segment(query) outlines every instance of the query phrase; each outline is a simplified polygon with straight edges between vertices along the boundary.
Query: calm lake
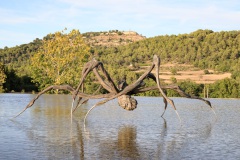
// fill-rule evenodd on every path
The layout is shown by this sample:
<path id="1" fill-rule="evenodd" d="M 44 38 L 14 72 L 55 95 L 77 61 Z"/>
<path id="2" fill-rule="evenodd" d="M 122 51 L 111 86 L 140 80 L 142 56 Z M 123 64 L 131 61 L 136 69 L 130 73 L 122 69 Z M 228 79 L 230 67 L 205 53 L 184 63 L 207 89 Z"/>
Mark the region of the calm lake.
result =
<path id="1" fill-rule="evenodd" d="M 21 115 L 15 119 L 10 120 L 26 106 L 35 95 L 27 94 L 0 94 L 0 159 L 88 159 L 194 159 L 225 159 L 240 159 L 240 99 L 209 99 L 214 107 L 217 117 L 214 114 L 210 108 L 202 101 L 183 98 L 173 98 L 182 122 L 180 122 L 172 107 L 168 107 L 163 119 L 161 115 L 163 111 L 164 105 L 162 98 L 152 97 L 135 97 L 138 101 L 138 108 L 133 111 L 127 111 L 118 106 L 117 100 L 113 100 L 92 110 L 88 116 L 86 123 L 86 128 L 84 128 L 83 121 L 85 115 L 89 108 L 95 104 L 98 100 L 91 100 L 74 112 L 72 120 L 70 114 L 72 100 L 70 95 L 43 95 L 32 107 L 28 109 Z"/>

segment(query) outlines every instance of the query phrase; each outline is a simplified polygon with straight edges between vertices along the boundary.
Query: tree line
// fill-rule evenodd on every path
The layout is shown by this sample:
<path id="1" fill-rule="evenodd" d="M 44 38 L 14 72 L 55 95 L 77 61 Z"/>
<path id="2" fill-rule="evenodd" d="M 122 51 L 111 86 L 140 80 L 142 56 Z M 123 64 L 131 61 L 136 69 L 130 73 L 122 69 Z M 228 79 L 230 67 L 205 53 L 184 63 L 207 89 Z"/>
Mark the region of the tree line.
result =
<path id="1" fill-rule="evenodd" d="M 223 98 L 240 98 L 240 31 L 230 31 L 214 32 L 211 30 L 198 30 L 189 34 L 169 35 L 165 35 L 153 37 L 126 45 L 114 47 L 98 46 L 90 48 L 84 42 L 81 33 L 75 30 L 74 37 L 79 37 L 76 43 L 86 46 L 84 53 L 86 54 L 76 61 L 73 62 L 71 67 L 67 66 L 69 62 L 65 61 L 64 55 L 71 59 L 71 47 L 74 43 L 68 40 L 74 38 L 69 35 L 72 31 L 68 34 L 64 32 L 58 32 L 48 35 L 42 39 L 37 39 L 30 43 L 10 48 L 0 49 L 0 61 L 4 67 L 5 75 L 4 81 L 0 80 L 0 84 L 5 92 L 24 90 L 25 91 L 37 91 L 56 82 L 57 76 L 54 81 L 44 77 L 47 73 L 38 71 L 37 67 L 45 69 L 56 68 L 56 61 L 58 61 L 63 64 L 66 62 L 65 68 L 69 70 L 77 68 L 77 70 L 66 76 L 70 80 L 66 81 L 61 81 L 58 76 L 58 84 L 63 83 L 71 83 L 74 85 L 79 82 L 79 77 L 83 64 L 93 57 L 102 62 L 115 82 L 119 81 L 125 76 L 129 84 L 133 82 L 142 74 L 134 71 L 139 70 L 139 66 L 146 65 L 152 61 L 153 54 L 160 56 L 162 63 L 173 62 L 192 64 L 196 67 L 203 69 L 213 69 L 219 72 L 231 72 L 232 76 L 231 79 L 220 80 L 214 83 L 209 85 L 209 96 Z M 204 84 L 199 84 L 186 80 L 187 81 L 175 82 L 188 92 L 188 93 L 203 96 Z M 95 89 L 97 84 L 91 82 L 95 82 L 95 77 L 90 74 L 86 88 L 91 92 Z M 50 64 L 43 64 L 42 58 L 47 56 L 47 52 L 44 46 L 48 48 L 49 53 L 54 53 L 53 59 L 49 60 Z M 154 96 L 158 94 L 155 90 L 141 95 Z M 81 52 L 81 48 L 78 48 L 76 44 L 74 56 Z M 179 96 L 169 90 L 168 96 Z M 10 84 L 18 84 L 12 81 L 18 79 L 19 84 L 14 87 Z M 58 34 L 60 38 L 60 44 L 55 41 Z M 56 55 L 62 57 L 62 60 L 56 60 Z M 154 82 L 149 81 L 146 85 L 154 85 Z M 62 48 L 54 48 L 54 45 Z M 54 62 L 55 67 L 52 66 Z"/>

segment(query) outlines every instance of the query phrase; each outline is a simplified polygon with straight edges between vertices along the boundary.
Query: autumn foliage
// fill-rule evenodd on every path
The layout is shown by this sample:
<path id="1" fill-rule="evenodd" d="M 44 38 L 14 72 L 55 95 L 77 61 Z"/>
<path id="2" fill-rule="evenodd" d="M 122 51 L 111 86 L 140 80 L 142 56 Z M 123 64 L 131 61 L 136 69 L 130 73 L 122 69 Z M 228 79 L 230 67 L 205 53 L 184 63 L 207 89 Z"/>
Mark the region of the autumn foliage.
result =
<path id="1" fill-rule="evenodd" d="M 78 30 L 72 30 L 69 34 L 65 33 L 66 29 L 64 30 L 53 34 L 49 34 L 43 41 L 42 47 L 31 57 L 30 61 L 32 68 L 32 76 L 33 80 L 39 84 L 41 89 L 49 85 L 53 85 L 68 84 L 73 85 L 78 82 L 84 60 L 86 60 L 89 55 L 89 48 L 83 40 L 82 36 Z"/>

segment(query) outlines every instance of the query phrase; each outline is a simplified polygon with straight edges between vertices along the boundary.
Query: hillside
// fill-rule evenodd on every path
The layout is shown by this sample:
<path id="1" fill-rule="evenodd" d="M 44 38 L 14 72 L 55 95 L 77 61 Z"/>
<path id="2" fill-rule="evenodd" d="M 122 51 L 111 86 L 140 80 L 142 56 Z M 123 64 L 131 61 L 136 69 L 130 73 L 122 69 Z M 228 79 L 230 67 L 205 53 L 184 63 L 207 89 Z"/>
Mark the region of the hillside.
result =
<path id="1" fill-rule="evenodd" d="M 233 78 L 240 77 L 240 31 L 230 31 L 214 32 L 210 30 L 198 30 L 189 34 L 157 36 L 158 37 L 149 38 L 129 44 L 130 45 L 120 46 L 114 49 L 110 48 L 95 49 L 94 53 L 100 57 L 101 61 L 112 66 L 127 66 L 132 64 L 137 67 L 146 65 L 146 62 L 151 62 L 153 54 L 156 54 L 160 56 L 163 63 L 173 63 L 193 65 L 193 66 L 203 70 L 213 70 L 217 72 L 230 72 Z"/>
<path id="2" fill-rule="evenodd" d="M 161 58 L 161 79 L 166 83 L 172 83 L 179 82 L 179 85 L 187 89 L 190 84 L 195 91 L 188 91 L 199 96 L 202 92 L 202 84 L 211 84 L 211 97 L 240 97 L 240 31 L 230 31 L 214 32 L 210 30 L 199 30 L 188 34 L 170 35 L 159 36 L 147 38 L 135 32 L 127 32 L 115 30 L 106 32 L 89 32 L 81 34 L 85 41 L 91 48 L 91 56 L 102 62 L 116 83 L 125 76 L 129 84 L 136 80 L 142 74 L 141 71 L 145 71 L 144 66 L 148 66 L 151 64 L 153 55 L 156 54 Z M 0 49 L 0 60 L 8 70 L 7 74 L 13 77 L 6 81 L 12 81 L 8 86 L 14 85 L 20 89 L 17 90 L 25 89 L 23 84 L 28 86 L 31 81 L 31 67 L 29 64 L 29 57 L 34 54 L 42 46 L 42 39 L 37 39 L 30 43 L 10 48 Z M 192 82 L 196 82 L 200 85 L 197 87 Z M 19 79 L 17 82 L 11 79 Z M 192 80 L 187 82 L 184 80 Z M 46 35 L 45 39 L 49 38 Z M 14 87 L 10 90 L 15 90 Z M 151 93 L 150 95 L 157 95 Z M 74 82 L 79 80 L 73 80 Z"/>
<path id="3" fill-rule="evenodd" d="M 167 64 L 162 64 L 160 67 L 160 77 L 161 81 L 166 83 L 169 84 L 173 83 L 173 81 L 175 78 L 177 82 L 188 80 L 190 80 L 198 84 L 211 84 L 219 80 L 221 80 L 227 78 L 231 78 L 231 73 L 227 72 L 220 72 L 212 70 L 203 70 L 192 65 L 185 64 L 169 63 L 165 63 Z M 148 67 L 146 66 L 142 66 L 135 72 L 142 72 L 146 71 Z"/>
<path id="4" fill-rule="evenodd" d="M 110 30 L 112 31 L 100 32 L 87 32 L 82 34 L 83 37 L 86 43 L 90 45 L 92 48 L 100 46 L 103 47 L 114 47 L 122 45 L 126 45 L 132 43 L 145 39 L 147 38 L 141 35 L 140 36 L 137 32 L 131 31 L 126 31 Z M 34 41 L 27 44 L 23 44 L 19 46 L 12 47 L 10 48 L 6 47 L 3 49 L 0 48 L 0 61 L 4 64 L 9 68 L 16 70 L 20 75 L 24 75 L 22 68 L 27 62 L 31 54 L 33 54 L 41 47 L 42 43 L 42 39 L 37 38 Z M 47 39 L 49 35 L 46 35 L 43 39 Z"/>

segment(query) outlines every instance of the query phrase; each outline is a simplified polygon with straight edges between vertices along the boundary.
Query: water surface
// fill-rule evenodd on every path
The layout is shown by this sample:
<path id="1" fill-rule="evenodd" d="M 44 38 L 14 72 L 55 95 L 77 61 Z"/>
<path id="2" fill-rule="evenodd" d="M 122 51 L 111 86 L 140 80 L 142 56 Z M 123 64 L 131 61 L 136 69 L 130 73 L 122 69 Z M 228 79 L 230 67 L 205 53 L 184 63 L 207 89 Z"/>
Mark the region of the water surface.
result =
<path id="1" fill-rule="evenodd" d="M 15 119 L 11 120 L 16 114 L 22 110 L 35 95 L 27 94 L 0 94 L 0 159 L 211 159 L 238 159 L 240 156 L 240 141 L 239 137 L 240 133 L 240 99 L 209 99 L 212 103 L 216 112 L 217 118 L 213 113 L 209 107 L 202 101 L 194 100 L 183 98 L 172 98 L 182 119 L 181 124 L 173 109 L 169 106 L 164 116 L 164 120 L 160 115 L 162 114 L 164 105 L 162 98 L 152 97 L 135 97 L 138 101 L 138 108 L 133 111 L 127 111 L 119 107 L 116 100 L 111 101 L 104 105 L 95 108 L 89 115 L 87 119 L 86 128 L 83 127 L 83 120 L 85 115 L 89 108 L 95 104 L 98 100 L 91 100 L 76 111 L 73 115 L 73 119 L 71 120 L 70 112 L 71 106 L 71 96 L 67 95 L 43 95 L 32 107 L 28 109 L 20 116 Z"/>

